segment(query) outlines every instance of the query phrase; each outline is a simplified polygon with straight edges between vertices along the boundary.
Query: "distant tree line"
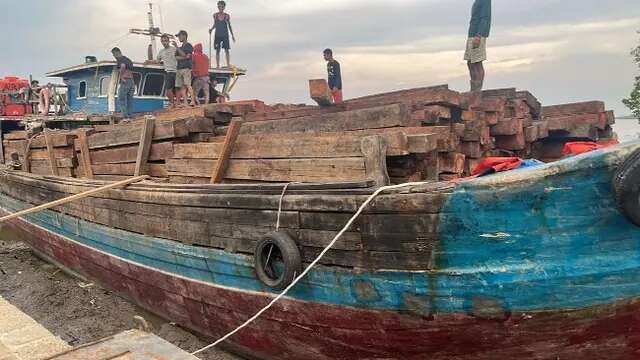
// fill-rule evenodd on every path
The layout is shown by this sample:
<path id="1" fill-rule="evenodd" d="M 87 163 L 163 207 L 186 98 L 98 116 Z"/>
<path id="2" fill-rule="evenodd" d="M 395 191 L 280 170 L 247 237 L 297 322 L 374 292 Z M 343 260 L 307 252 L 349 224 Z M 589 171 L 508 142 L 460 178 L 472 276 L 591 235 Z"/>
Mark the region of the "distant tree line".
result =
<path id="1" fill-rule="evenodd" d="M 635 117 L 640 119 L 640 40 L 638 45 L 631 53 L 631 54 L 639 68 L 638 74 L 636 75 L 633 89 L 629 97 L 623 100 L 624 105 L 631 109 L 632 113 Z"/>

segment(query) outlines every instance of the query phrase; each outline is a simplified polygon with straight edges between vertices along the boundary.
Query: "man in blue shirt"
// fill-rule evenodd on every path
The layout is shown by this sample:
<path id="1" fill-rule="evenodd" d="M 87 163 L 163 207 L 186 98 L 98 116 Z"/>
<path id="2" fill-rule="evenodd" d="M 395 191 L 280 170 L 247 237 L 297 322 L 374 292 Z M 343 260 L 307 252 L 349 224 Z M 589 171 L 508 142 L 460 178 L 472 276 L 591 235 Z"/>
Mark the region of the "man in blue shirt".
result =
<path id="1" fill-rule="evenodd" d="M 342 89 L 342 85 L 341 68 L 339 62 L 333 58 L 333 53 L 331 49 L 324 49 L 324 58 L 327 62 L 328 79 L 328 83 L 333 99 L 333 103 L 341 103 L 343 100 Z"/>
<path id="2" fill-rule="evenodd" d="M 467 61 L 471 79 L 470 85 L 472 92 L 478 91 L 482 91 L 485 75 L 483 63 L 487 58 L 486 51 L 486 41 L 490 34 L 491 24 L 491 0 L 475 0 L 472 8 L 472 12 L 468 35 L 467 45 L 464 59 Z"/>

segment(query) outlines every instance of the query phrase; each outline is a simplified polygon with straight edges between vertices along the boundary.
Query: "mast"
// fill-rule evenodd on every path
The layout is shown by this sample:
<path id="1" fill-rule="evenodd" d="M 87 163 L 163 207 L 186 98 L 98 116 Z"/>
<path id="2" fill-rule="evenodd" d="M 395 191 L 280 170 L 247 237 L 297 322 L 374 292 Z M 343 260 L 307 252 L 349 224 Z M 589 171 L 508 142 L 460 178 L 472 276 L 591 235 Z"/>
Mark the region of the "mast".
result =
<path id="1" fill-rule="evenodd" d="M 155 54 L 157 50 L 157 44 L 156 37 L 153 33 L 154 28 L 155 30 L 153 15 L 153 3 L 149 1 L 149 7 L 148 18 L 150 33 L 150 43 L 152 54 Z"/>

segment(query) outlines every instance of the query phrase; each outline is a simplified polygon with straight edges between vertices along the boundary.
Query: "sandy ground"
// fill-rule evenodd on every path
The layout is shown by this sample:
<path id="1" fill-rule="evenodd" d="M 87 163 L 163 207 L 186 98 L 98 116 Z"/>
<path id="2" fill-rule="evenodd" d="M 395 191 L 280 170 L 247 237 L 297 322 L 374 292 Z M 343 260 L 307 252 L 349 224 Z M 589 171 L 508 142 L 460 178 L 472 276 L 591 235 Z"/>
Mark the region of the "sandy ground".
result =
<path id="1" fill-rule="evenodd" d="M 138 322 L 134 320 L 134 316 L 142 316 L 152 328 L 152 332 L 183 349 L 193 351 L 206 346 L 208 342 L 141 309 L 108 291 L 92 284 L 85 284 L 80 280 L 71 277 L 56 268 L 34 256 L 28 247 L 19 241 L 19 236 L 4 228 L 0 233 L 0 295 L 52 332 L 74 347 L 110 336 L 123 331 L 138 327 Z M 213 350 L 198 356 L 205 360 L 240 360 L 240 358 L 218 350 Z"/>

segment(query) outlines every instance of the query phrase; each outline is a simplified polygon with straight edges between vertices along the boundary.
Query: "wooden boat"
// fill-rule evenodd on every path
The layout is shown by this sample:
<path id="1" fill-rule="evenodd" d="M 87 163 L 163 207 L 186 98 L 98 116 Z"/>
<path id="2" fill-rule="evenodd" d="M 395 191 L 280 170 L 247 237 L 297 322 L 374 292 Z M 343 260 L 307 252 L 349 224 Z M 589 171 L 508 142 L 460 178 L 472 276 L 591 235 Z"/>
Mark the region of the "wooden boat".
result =
<path id="1" fill-rule="evenodd" d="M 538 167 L 454 183 L 437 181 L 380 194 L 339 242 L 285 299 L 227 342 L 227 346 L 240 353 L 259 359 L 495 359 L 521 358 L 542 359 L 634 359 L 640 355 L 640 230 L 637 225 L 638 185 L 617 183 L 637 177 L 640 141 L 600 150 Z M 220 337 L 246 320 L 272 299 L 279 291 L 261 282 L 254 271 L 254 244 L 275 230 L 283 184 L 221 185 L 186 185 L 142 183 L 12 221 L 12 225 L 25 231 L 34 250 L 61 266 L 81 274 L 168 319 L 212 338 Z M 369 182 L 342 184 L 291 184 L 283 199 L 279 234 L 294 240 L 304 265 L 313 260 L 375 189 Z M 2 213 L 10 213 L 106 184 L 98 181 L 8 172 L 0 178 Z"/>

